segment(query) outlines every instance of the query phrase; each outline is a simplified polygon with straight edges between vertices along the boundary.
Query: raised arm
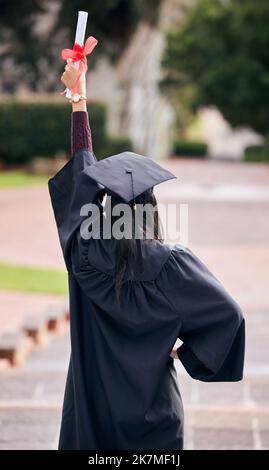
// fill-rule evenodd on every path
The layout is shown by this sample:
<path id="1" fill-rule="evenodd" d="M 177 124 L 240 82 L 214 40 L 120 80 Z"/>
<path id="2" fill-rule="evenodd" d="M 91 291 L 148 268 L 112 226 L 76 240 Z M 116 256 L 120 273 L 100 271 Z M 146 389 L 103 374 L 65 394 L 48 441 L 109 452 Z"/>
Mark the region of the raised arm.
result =
<path id="1" fill-rule="evenodd" d="M 96 158 L 92 151 L 91 138 L 86 102 L 84 100 L 77 103 L 72 103 L 72 113 L 71 118 L 72 122 L 71 135 L 71 139 L 72 155 L 69 161 L 48 181 L 49 191 L 58 231 L 60 241 L 66 265 L 68 271 L 72 271 L 72 250 L 76 245 L 73 241 L 84 218 L 88 216 L 81 216 L 81 208 L 86 204 L 93 203 L 100 204 L 99 193 L 103 190 L 103 186 L 92 179 L 87 175 L 87 168 L 96 162 Z M 62 75 L 61 80 L 67 88 L 71 88 L 77 76 L 77 71 L 72 64 L 68 63 L 65 68 L 65 72 Z M 85 95 L 86 87 L 85 76 L 81 76 L 79 84 L 78 93 Z"/>
<path id="2" fill-rule="evenodd" d="M 73 109 L 71 119 L 71 154 L 74 155 L 78 150 L 87 149 L 92 152 L 92 143 L 88 112 L 86 111 L 78 111 Z"/>
<path id="3" fill-rule="evenodd" d="M 90 126 L 86 100 L 82 100 L 77 103 L 72 102 L 71 129 L 71 154 L 73 155 L 79 150 L 87 149 L 92 152 L 92 142 Z M 61 80 L 67 88 L 71 88 L 77 76 L 77 70 L 72 62 L 70 62 L 65 66 L 65 71 L 62 76 Z M 85 74 L 82 74 L 78 86 L 78 93 L 82 95 L 86 95 L 86 79 Z"/>

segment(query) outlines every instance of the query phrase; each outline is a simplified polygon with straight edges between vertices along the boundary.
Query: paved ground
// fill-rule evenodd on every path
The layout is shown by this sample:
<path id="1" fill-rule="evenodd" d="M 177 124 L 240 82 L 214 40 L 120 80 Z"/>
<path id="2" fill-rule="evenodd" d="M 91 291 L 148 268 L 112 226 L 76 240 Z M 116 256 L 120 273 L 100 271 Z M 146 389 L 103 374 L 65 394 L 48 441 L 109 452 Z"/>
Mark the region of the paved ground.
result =
<path id="1" fill-rule="evenodd" d="M 208 384 L 190 379 L 177 362 L 179 375 L 179 384 L 185 408 L 185 449 L 269 449 L 269 409 L 268 404 L 269 382 L 269 376 L 265 374 L 247 373 L 245 381 L 236 383 Z M 51 339 L 49 346 L 32 353 L 24 368 L 13 370 L 9 369 L 0 371 L 0 422 L 1 426 L 0 443 L 0 449 L 57 449 L 62 402 L 69 352 L 69 332 L 61 337 Z"/>
<path id="2" fill-rule="evenodd" d="M 52 210 L 50 204 L 48 191 L 46 185 L 39 187 L 18 188 L 17 190 L 9 189 L 0 191 L 0 224 L 1 228 L 0 235 L 0 261 L 5 262 L 30 266 L 35 266 L 59 268 L 65 269 L 58 243 L 57 233 L 54 222 Z"/>
<path id="3" fill-rule="evenodd" d="M 247 322 L 247 346 L 245 378 L 242 382 L 227 384 L 207 384 L 190 379 L 178 363 L 179 382 L 186 411 L 186 448 L 193 449 L 269 449 L 269 341 L 269 299 L 268 290 L 269 268 L 269 248 L 268 244 L 269 226 L 269 196 L 268 192 L 269 170 L 267 165 L 243 165 L 239 164 L 172 160 L 168 167 L 180 177 L 179 182 L 166 183 L 158 188 L 159 199 L 163 202 L 179 201 L 189 204 L 189 233 L 190 247 L 203 259 L 230 291 L 243 308 Z M 60 414 L 69 348 L 68 334 L 58 339 L 52 339 L 50 346 L 33 353 L 23 370 L 1 370 L 0 375 L 0 449 L 15 448 L 55 448 L 57 444 Z M 15 192 L 8 190 L 0 192 L 1 219 L 0 248 L 0 261 L 60 268 L 63 264 L 48 198 L 46 188 L 19 189 Z M 0 293 L 0 303 L 7 306 L 0 314 L 0 322 L 4 325 L 9 304 L 13 310 L 12 321 L 16 323 L 16 307 L 21 317 L 23 302 L 28 302 L 26 310 L 30 309 L 31 299 L 20 295 L 8 299 L 10 293 Z"/>
<path id="4" fill-rule="evenodd" d="M 195 245 L 218 245 L 222 243 L 231 245 L 261 243 L 267 243 L 269 231 L 268 211 L 269 203 L 269 169 L 267 165 L 259 164 L 245 164 L 204 161 L 192 161 L 172 159 L 167 167 L 178 176 L 178 180 L 172 180 L 159 186 L 156 190 L 161 202 L 180 202 L 189 203 L 190 226 L 190 244 Z M 43 187 L 20 188 L 15 191 L 10 189 L 0 191 L 0 262 L 11 262 L 18 264 L 48 267 L 65 268 L 61 255 L 47 188 Z"/>

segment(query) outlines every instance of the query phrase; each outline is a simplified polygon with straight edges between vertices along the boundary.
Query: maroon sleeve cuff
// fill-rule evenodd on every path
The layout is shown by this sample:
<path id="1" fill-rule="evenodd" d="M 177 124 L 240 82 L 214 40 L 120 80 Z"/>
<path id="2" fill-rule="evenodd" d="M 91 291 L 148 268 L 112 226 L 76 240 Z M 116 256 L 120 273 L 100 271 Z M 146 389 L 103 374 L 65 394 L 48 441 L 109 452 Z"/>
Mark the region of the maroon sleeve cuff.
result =
<path id="1" fill-rule="evenodd" d="M 78 151 L 78 150 L 85 149 L 92 151 L 92 143 L 88 112 L 86 111 L 72 111 L 71 126 L 71 153 L 72 155 Z"/>

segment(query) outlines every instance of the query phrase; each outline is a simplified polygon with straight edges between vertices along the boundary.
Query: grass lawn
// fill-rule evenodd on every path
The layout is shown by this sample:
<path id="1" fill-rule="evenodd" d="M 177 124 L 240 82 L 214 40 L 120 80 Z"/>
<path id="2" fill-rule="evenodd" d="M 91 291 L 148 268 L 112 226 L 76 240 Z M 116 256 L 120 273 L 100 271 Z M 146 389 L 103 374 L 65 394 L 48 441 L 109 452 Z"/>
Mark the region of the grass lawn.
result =
<path id="1" fill-rule="evenodd" d="M 3 289 L 38 293 L 61 294 L 65 294 L 68 292 L 67 273 L 60 271 L 50 270 L 32 267 L 17 266 L 13 265 L 0 263 L 0 289 Z"/>
<path id="2" fill-rule="evenodd" d="M 45 176 L 38 176 L 32 175 L 27 173 L 22 170 L 2 170 L 0 173 L 0 189 L 16 187 L 20 187 L 33 185 L 40 184 L 46 184 L 49 178 Z"/>

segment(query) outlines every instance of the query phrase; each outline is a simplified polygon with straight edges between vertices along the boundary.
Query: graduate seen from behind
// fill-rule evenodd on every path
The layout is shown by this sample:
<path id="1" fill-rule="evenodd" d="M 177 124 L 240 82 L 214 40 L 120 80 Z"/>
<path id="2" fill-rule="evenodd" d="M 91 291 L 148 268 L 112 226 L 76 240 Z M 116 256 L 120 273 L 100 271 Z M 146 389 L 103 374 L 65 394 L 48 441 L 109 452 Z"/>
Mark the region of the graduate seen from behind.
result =
<path id="1" fill-rule="evenodd" d="M 58 449 L 112 450 L 135 449 L 154 450 L 161 449 L 179 450 L 184 448 L 184 413 L 174 360 L 179 359 L 191 378 L 207 382 L 220 381 L 240 381 L 243 375 L 245 344 L 245 320 L 238 305 L 219 282 L 191 250 L 180 245 L 171 246 L 163 242 L 160 234 L 157 204 L 153 191 L 154 186 L 175 176 L 151 159 L 131 152 L 125 152 L 98 161 L 93 152 L 86 99 L 72 102 L 71 127 L 71 159 L 49 182 L 49 189 L 60 241 L 69 278 L 71 353 L 64 398 L 59 444 Z M 68 63 L 61 79 L 69 89 L 78 76 L 74 64 Z M 127 205 L 130 211 L 122 239 L 117 236 L 120 230 L 113 231 L 113 225 L 120 225 L 121 209 Z M 145 204 L 151 207 L 149 217 L 142 217 L 142 225 L 134 221 L 139 206 Z M 79 94 L 85 97 L 86 77 L 83 73 L 79 80 Z M 111 207 L 111 232 L 104 229 Z M 147 231 L 147 223 L 151 226 L 150 237 L 143 236 Z M 174 346 L 178 338 L 183 342 L 179 347 Z M 89 219 L 89 207 L 93 216 Z"/>

